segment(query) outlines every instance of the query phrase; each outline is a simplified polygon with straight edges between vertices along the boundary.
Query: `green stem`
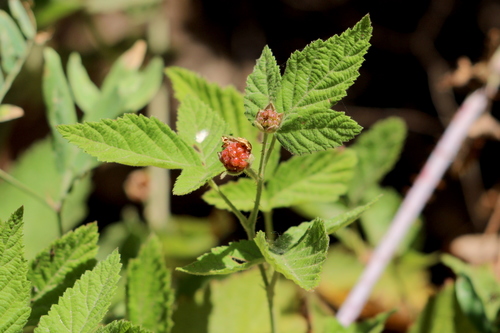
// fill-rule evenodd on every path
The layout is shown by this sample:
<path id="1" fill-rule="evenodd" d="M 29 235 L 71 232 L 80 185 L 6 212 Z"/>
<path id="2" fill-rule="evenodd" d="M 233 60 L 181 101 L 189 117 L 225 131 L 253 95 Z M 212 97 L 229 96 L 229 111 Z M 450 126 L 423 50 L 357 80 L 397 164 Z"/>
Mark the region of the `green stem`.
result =
<path id="1" fill-rule="evenodd" d="M 246 232 L 248 237 L 250 240 L 254 238 L 255 237 L 255 233 L 254 229 L 250 228 L 250 226 L 248 220 L 232 203 L 225 195 L 220 189 L 216 183 L 211 179 L 208 183 L 219 195 L 226 203 L 229 206 L 231 210 L 237 217 L 244 228 Z"/>
<path id="2" fill-rule="evenodd" d="M 52 210 L 56 212 L 60 209 L 56 205 L 52 204 L 45 198 L 38 193 L 34 191 L 30 188 L 21 182 L 4 171 L 4 170 L 0 169 L 0 178 L 2 179 L 13 186 L 26 193 L 36 199 L 43 204 L 48 207 Z"/>
<path id="3" fill-rule="evenodd" d="M 266 271 L 263 264 L 259 264 L 259 269 L 265 286 L 268 303 L 269 315 L 270 315 L 271 331 L 273 333 L 277 333 L 277 323 L 275 310 L 274 303 L 275 287 L 279 274 L 278 272 L 274 271 L 270 282 L 268 278 Z"/>
<path id="4" fill-rule="evenodd" d="M 59 237 L 62 237 L 64 234 L 64 232 L 62 220 L 62 215 L 60 209 L 56 214 L 57 218 L 58 228 L 59 233 Z"/>
<path id="5" fill-rule="evenodd" d="M 267 149 L 268 134 L 264 133 L 263 141 L 262 146 L 261 155 L 258 172 L 257 188 L 256 193 L 256 197 L 254 207 L 248 219 L 249 223 L 249 226 L 252 230 L 255 235 L 255 228 L 257 217 L 259 211 L 259 207 L 263 189 L 264 183 L 265 159 Z"/>
<path id="6" fill-rule="evenodd" d="M 264 215 L 265 229 L 267 239 L 271 240 L 272 242 L 274 239 L 274 232 L 272 216 L 272 212 L 264 212 L 263 215 Z"/>

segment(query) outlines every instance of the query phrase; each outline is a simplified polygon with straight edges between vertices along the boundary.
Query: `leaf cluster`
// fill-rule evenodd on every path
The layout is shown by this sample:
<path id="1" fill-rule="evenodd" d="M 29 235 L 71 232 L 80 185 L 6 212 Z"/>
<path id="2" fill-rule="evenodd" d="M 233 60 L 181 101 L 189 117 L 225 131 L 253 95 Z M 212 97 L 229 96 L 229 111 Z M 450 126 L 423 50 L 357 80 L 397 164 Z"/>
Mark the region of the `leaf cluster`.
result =
<path id="1" fill-rule="evenodd" d="M 23 328 L 39 332 L 145 332 L 170 332 L 172 325 L 171 317 L 172 313 L 173 293 L 170 284 L 171 276 L 163 261 L 163 255 L 160 243 L 156 236 L 151 236 L 143 246 L 137 258 L 130 263 L 127 272 L 127 317 L 130 321 L 114 321 L 104 326 L 100 324 L 108 310 L 117 288 L 121 267 L 119 252 L 115 250 L 104 260 L 100 262 L 96 261 L 98 233 L 96 223 L 88 224 L 68 233 L 41 252 L 29 263 L 24 259 L 23 236 L 23 208 L 19 208 L 5 223 L 0 223 L 0 332 L 21 332 Z M 143 311 L 144 305 L 152 311 Z M 145 279 L 149 279 L 149 283 L 144 283 Z"/>

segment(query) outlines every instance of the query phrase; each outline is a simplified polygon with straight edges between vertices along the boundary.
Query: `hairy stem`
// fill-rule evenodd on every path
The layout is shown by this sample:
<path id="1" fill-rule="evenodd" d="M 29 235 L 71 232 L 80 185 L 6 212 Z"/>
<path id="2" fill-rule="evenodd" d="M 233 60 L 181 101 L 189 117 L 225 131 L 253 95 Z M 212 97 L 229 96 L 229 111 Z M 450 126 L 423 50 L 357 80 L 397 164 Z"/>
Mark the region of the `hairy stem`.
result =
<path id="1" fill-rule="evenodd" d="M 226 203 L 229 206 L 231 210 L 237 217 L 244 228 L 246 232 L 248 237 L 250 240 L 254 238 L 255 237 L 255 233 L 254 229 L 250 228 L 249 222 L 247 218 L 241 213 L 223 193 L 215 182 L 211 179 L 208 183 L 219 195 Z"/>
<path id="2" fill-rule="evenodd" d="M 265 160 L 266 154 L 268 150 L 267 148 L 268 134 L 264 133 L 263 141 L 262 146 L 261 155 L 258 172 L 257 189 L 254 207 L 249 217 L 249 225 L 255 235 L 255 228 L 262 193 L 264 184 Z"/>
<path id="3" fill-rule="evenodd" d="M 271 240 L 272 242 L 274 239 L 274 230 L 273 225 L 272 212 L 264 212 L 263 215 L 264 215 L 265 231 L 267 239 Z"/>
<path id="4" fill-rule="evenodd" d="M 266 294 L 268 302 L 268 306 L 270 318 L 271 329 L 271 333 L 277 333 L 277 326 L 275 310 L 274 303 L 274 291 L 278 276 L 278 272 L 274 271 L 272 276 L 271 281 L 269 281 L 266 270 L 263 264 L 259 264 L 259 268 L 264 284 L 266 290 Z"/>

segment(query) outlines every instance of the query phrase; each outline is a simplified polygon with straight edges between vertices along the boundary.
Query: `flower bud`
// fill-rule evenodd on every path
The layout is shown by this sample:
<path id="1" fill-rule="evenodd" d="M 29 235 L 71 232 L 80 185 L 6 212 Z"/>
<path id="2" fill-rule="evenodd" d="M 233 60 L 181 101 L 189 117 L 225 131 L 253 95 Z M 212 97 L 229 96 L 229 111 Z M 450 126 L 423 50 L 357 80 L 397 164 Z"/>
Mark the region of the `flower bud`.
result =
<path id="1" fill-rule="evenodd" d="M 256 118 L 254 122 L 255 126 L 259 128 L 262 131 L 266 133 L 273 133 L 277 131 L 281 125 L 282 120 L 284 113 L 278 113 L 274 107 L 273 103 L 269 103 L 264 110 L 260 110 L 257 114 Z"/>

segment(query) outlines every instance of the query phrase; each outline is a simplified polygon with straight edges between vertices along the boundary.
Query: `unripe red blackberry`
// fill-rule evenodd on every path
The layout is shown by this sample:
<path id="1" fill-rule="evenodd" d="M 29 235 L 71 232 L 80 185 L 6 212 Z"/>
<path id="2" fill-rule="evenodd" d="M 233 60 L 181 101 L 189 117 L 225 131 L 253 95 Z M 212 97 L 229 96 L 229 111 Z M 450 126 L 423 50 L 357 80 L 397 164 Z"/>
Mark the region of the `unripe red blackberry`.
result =
<path id="1" fill-rule="evenodd" d="M 278 113 L 274 107 L 273 103 L 269 103 L 264 110 L 260 110 L 257 114 L 254 124 L 262 131 L 268 133 L 273 133 L 277 131 L 281 125 L 282 120 L 283 116 L 283 113 Z"/>
<path id="2" fill-rule="evenodd" d="M 219 154 L 219 159 L 226 169 L 228 174 L 235 175 L 242 173 L 245 169 L 249 167 L 253 159 L 253 155 L 251 154 L 252 146 L 246 139 L 240 138 L 222 136 L 222 140 L 223 142 L 222 146 L 223 150 Z"/>

